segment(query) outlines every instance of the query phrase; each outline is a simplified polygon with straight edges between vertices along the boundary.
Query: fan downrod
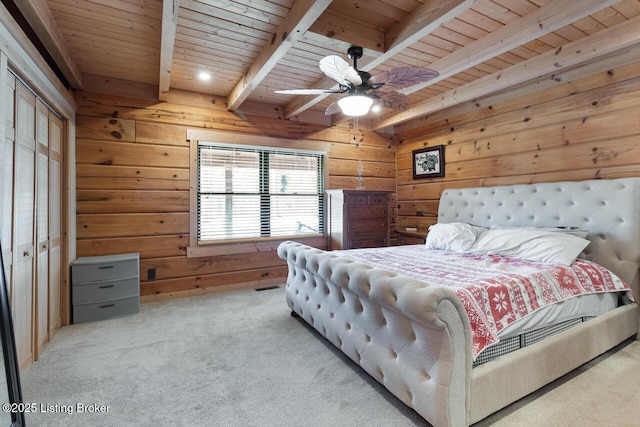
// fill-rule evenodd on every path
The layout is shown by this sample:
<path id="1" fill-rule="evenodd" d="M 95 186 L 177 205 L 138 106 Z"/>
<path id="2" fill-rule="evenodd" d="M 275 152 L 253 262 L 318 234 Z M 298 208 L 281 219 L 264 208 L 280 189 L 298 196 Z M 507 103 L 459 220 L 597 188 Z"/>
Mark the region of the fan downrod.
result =
<path id="1" fill-rule="evenodd" d="M 357 60 L 363 56 L 363 48 L 359 46 L 350 46 L 347 51 L 348 57 L 353 60 L 354 66 L 353 68 L 357 71 L 359 71 L 357 65 Z"/>

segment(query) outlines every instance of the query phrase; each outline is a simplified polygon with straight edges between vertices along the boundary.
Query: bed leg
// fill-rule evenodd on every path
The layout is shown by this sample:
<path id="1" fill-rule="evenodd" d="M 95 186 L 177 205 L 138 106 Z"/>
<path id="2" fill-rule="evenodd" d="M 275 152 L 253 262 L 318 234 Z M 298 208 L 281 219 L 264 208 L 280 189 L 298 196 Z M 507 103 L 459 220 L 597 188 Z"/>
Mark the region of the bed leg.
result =
<path id="1" fill-rule="evenodd" d="M 298 318 L 300 317 L 296 312 L 292 310 L 290 314 L 292 316 L 290 317 Z"/>

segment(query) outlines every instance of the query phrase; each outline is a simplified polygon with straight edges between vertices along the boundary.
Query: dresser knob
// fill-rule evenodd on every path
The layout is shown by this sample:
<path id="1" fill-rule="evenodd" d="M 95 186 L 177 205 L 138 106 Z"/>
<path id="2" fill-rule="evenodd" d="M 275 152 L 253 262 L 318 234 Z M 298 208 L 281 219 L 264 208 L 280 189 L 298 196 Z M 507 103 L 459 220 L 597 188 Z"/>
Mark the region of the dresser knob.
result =
<path id="1" fill-rule="evenodd" d="M 28 251 L 24 251 L 23 253 L 23 257 L 27 257 L 30 256 L 30 252 Z"/>

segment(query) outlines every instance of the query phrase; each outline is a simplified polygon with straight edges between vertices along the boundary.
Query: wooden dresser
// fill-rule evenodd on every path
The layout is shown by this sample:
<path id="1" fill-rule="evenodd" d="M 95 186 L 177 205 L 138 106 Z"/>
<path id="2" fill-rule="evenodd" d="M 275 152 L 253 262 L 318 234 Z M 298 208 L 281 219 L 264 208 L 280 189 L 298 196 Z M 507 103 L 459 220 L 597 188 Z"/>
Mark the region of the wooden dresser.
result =
<path id="1" fill-rule="evenodd" d="M 345 190 L 327 190 L 327 210 L 328 214 L 327 229 L 329 240 L 329 249 L 346 249 L 389 246 L 390 223 L 389 218 L 389 204 L 391 192 L 385 191 Z"/>

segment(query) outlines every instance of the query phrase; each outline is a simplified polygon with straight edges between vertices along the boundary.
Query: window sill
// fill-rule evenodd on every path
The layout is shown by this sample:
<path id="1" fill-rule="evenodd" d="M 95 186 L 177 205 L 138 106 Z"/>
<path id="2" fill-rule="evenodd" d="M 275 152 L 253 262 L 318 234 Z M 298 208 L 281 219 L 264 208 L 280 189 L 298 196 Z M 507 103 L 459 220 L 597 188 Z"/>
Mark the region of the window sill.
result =
<path id="1" fill-rule="evenodd" d="M 323 249 L 327 248 L 327 237 L 320 235 L 314 235 L 310 236 L 301 237 L 291 236 L 278 239 L 263 241 L 241 242 L 228 242 L 197 246 L 193 246 L 187 247 L 187 258 L 193 258 L 215 256 L 248 253 L 273 251 L 277 250 L 278 245 L 284 241 L 291 240 L 307 245 Z"/>

